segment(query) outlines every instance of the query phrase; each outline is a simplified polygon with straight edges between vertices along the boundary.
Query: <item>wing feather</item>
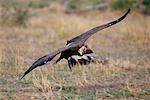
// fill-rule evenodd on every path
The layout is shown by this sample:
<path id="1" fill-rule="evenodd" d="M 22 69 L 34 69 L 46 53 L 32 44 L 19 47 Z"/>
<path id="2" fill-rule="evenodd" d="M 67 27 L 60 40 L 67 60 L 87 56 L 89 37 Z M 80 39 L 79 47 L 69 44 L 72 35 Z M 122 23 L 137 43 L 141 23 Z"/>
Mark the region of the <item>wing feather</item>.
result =
<path id="1" fill-rule="evenodd" d="M 123 20 L 128 14 L 130 11 L 130 9 L 128 9 L 128 11 L 122 16 L 117 19 L 102 25 L 100 25 L 89 30 L 74 38 L 69 41 L 69 42 L 80 41 L 84 41 L 85 42 L 90 36 L 99 31 L 106 28 L 118 23 L 119 22 Z"/>
<path id="2" fill-rule="evenodd" d="M 66 50 L 74 48 L 79 45 L 75 43 L 71 44 L 71 45 L 60 48 L 51 53 L 44 56 L 35 61 L 31 66 L 30 68 L 29 66 L 29 68 L 24 74 L 21 78 L 22 79 L 23 78 L 30 72 L 34 69 L 45 64 L 50 61 L 58 54 Z"/>

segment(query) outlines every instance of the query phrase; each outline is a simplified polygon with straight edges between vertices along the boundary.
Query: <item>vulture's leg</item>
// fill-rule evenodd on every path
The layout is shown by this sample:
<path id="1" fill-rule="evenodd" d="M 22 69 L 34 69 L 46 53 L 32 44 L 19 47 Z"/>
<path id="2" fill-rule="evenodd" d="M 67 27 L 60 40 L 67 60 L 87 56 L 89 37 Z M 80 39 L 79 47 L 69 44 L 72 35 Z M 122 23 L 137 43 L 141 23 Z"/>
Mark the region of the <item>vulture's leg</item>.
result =
<path id="1" fill-rule="evenodd" d="M 68 65 L 71 72 L 72 71 L 72 67 L 71 69 L 72 65 L 72 64 L 70 60 L 66 60 L 68 61 Z"/>

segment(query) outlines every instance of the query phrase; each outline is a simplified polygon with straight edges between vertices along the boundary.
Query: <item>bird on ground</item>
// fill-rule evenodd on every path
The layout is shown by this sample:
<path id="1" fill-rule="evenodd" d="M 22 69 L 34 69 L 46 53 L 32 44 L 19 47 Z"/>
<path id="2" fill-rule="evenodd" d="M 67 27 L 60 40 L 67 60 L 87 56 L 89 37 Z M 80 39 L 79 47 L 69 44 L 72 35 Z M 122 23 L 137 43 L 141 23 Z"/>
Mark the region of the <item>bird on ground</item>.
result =
<path id="1" fill-rule="evenodd" d="M 72 55 L 72 56 L 68 58 L 68 64 L 70 67 L 68 68 L 71 68 L 76 65 L 86 65 L 92 63 L 100 63 L 104 65 L 104 64 L 108 64 L 108 60 L 107 59 L 102 57 L 103 56 L 99 56 L 93 53 L 88 53 L 90 54 L 85 54 L 81 56 L 79 55 Z"/>
<path id="2" fill-rule="evenodd" d="M 111 26 L 115 24 L 116 24 L 121 21 L 127 16 L 130 11 L 130 9 L 128 9 L 128 11 L 122 16 L 118 18 L 117 19 L 102 25 L 97 26 L 85 32 L 84 32 L 78 36 L 77 36 L 74 38 L 68 41 L 67 42 L 66 46 L 65 46 L 54 51 L 49 54 L 46 55 L 42 57 L 35 61 L 27 71 L 25 71 L 25 72 L 21 78 L 21 79 L 23 78 L 30 72 L 34 69 L 40 66 L 44 65 L 48 62 L 52 60 L 55 56 L 61 53 L 60 57 L 59 58 L 56 62 L 56 63 L 60 61 L 60 60 L 64 58 L 67 59 L 73 55 L 83 55 L 86 50 L 84 51 L 83 49 L 82 53 L 80 52 L 79 52 L 81 47 L 86 46 L 85 42 L 86 42 L 87 39 L 95 33 L 101 30 Z"/>
<path id="3" fill-rule="evenodd" d="M 72 67 L 78 63 L 79 63 L 79 59 L 78 60 L 72 60 L 75 59 L 76 59 L 76 57 L 73 56 L 77 56 L 77 58 L 78 58 L 82 58 L 83 55 L 88 54 L 95 53 L 86 45 L 83 46 L 79 49 L 77 53 L 79 54 L 73 54 L 72 52 L 72 55 L 66 57 L 65 59 L 67 60 L 70 71 L 72 71 Z M 60 57 L 55 63 L 55 64 L 62 59 L 61 56 Z M 81 60 L 86 60 L 84 59 L 80 59 Z M 72 64 L 73 61 L 75 64 Z M 70 59 L 71 57 L 72 59 Z M 75 61 L 77 62 L 74 62 Z M 83 61 L 83 62 L 84 62 L 85 61 Z M 81 63 L 80 62 L 80 64 L 81 64 Z"/>
<path id="4" fill-rule="evenodd" d="M 68 65 L 71 71 L 72 71 L 72 67 L 76 65 L 86 65 L 92 63 L 100 63 L 104 65 L 104 64 L 108 64 L 108 60 L 105 58 L 101 56 L 96 55 L 87 45 L 86 46 L 82 46 L 78 51 L 81 55 L 73 55 L 69 57 L 67 58 L 69 59 L 65 59 L 68 61 Z"/>

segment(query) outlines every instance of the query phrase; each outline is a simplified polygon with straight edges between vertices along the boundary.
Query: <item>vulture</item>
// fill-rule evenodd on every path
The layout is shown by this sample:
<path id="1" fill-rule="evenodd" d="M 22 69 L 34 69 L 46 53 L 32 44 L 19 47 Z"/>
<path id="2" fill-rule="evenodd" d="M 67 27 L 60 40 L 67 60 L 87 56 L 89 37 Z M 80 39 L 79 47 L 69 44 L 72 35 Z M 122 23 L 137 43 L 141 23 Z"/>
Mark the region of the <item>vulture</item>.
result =
<path id="1" fill-rule="evenodd" d="M 71 71 L 73 70 L 71 68 L 76 65 L 85 65 L 89 64 L 93 62 L 94 63 L 98 63 L 107 64 L 108 63 L 107 59 L 104 58 L 95 54 L 92 50 L 87 47 L 87 44 L 86 46 L 82 46 L 79 50 L 78 52 L 81 52 L 82 55 L 73 55 L 69 57 L 68 56 L 67 62 L 68 60 L 68 65 Z"/>
<path id="2" fill-rule="evenodd" d="M 121 21 L 127 16 L 130 11 L 130 9 L 128 9 L 126 13 L 122 16 L 118 18 L 115 20 L 109 22 L 105 24 L 97 26 L 75 37 L 68 41 L 67 40 L 67 44 L 65 46 L 58 49 L 48 54 L 43 56 L 35 61 L 27 71 L 25 71 L 25 72 L 21 78 L 21 79 L 23 78 L 30 72 L 34 69 L 45 64 L 53 59 L 56 55 L 60 54 L 60 56 L 56 62 L 55 63 L 59 62 L 60 60 L 64 58 L 64 59 L 68 60 L 68 64 L 70 65 L 70 61 L 73 61 L 69 59 L 72 58 L 73 55 L 82 56 L 82 55 L 85 56 L 90 57 L 85 54 L 89 54 L 93 52 L 92 50 L 88 48 L 88 47 L 85 43 L 87 39 L 95 33 L 101 30 L 111 26 L 115 24 L 116 24 Z M 71 69 L 71 65 L 69 68 Z M 83 48 L 85 49 L 82 49 Z"/>
<path id="3" fill-rule="evenodd" d="M 90 54 L 85 54 L 81 56 L 77 55 L 72 55 L 72 56 L 68 58 L 68 64 L 71 71 L 72 71 L 71 68 L 72 67 L 78 64 L 81 65 L 86 65 L 91 63 L 91 62 L 95 63 L 93 62 L 98 63 L 107 64 L 108 63 L 107 59 L 104 58 L 93 53 L 88 53 Z"/>

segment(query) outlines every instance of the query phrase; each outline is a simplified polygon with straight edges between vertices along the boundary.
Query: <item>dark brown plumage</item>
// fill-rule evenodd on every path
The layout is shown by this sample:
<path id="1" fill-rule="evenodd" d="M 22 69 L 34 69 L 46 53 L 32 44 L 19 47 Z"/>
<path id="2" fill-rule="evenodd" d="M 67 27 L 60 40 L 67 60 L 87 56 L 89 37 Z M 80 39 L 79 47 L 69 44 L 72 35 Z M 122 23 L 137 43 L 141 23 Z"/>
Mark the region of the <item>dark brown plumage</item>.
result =
<path id="1" fill-rule="evenodd" d="M 73 55 L 77 55 L 75 54 L 79 55 L 78 51 L 81 47 L 85 45 L 86 40 L 92 35 L 97 32 L 103 29 L 111 26 L 119 22 L 125 18 L 130 11 L 130 8 L 124 15 L 115 20 L 102 25 L 96 26 L 98 27 L 93 28 L 90 30 L 86 32 L 85 32 L 78 36 L 68 41 L 66 46 L 54 51 L 54 52 L 51 53 L 44 56 L 40 58 L 32 64 L 32 65 L 24 74 L 21 78 L 22 79 L 23 77 L 34 69 L 47 63 L 47 62 L 52 60 L 57 54 L 61 53 L 61 55 L 58 61 L 57 62 L 62 59 L 64 59 L 62 58 L 69 59 L 67 58 Z"/>

